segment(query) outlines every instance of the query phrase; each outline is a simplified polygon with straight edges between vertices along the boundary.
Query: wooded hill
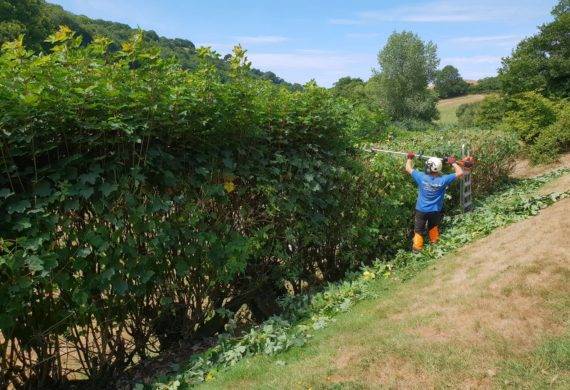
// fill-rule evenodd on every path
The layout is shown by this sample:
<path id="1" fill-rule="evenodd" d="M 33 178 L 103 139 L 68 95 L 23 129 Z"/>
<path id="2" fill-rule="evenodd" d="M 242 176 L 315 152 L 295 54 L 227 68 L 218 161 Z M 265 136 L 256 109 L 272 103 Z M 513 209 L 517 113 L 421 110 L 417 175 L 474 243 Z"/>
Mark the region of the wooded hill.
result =
<path id="1" fill-rule="evenodd" d="M 112 49 L 119 50 L 121 44 L 129 40 L 137 30 L 126 24 L 90 18 L 82 15 L 76 15 L 65 10 L 59 5 L 50 4 L 43 0 L 0 0 L 0 44 L 17 38 L 20 34 L 24 34 L 26 47 L 39 51 L 49 51 L 50 45 L 44 40 L 57 29 L 61 24 L 69 27 L 83 38 L 83 44 L 89 44 L 98 36 L 104 36 L 113 40 Z M 158 46 L 161 50 L 162 55 L 167 57 L 175 56 L 184 68 L 194 69 L 198 66 L 198 62 L 195 44 L 190 40 L 178 38 L 173 39 L 160 36 L 153 30 L 143 30 L 145 42 Z M 282 84 L 298 90 L 302 85 L 288 83 L 271 71 L 265 72 L 252 68 L 251 73 L 256 77 L 268 80 L 276 84 Z M 227 56 L 216 60 L 216 64 L 219 68 L 227 70 L 229 66 Z"/>

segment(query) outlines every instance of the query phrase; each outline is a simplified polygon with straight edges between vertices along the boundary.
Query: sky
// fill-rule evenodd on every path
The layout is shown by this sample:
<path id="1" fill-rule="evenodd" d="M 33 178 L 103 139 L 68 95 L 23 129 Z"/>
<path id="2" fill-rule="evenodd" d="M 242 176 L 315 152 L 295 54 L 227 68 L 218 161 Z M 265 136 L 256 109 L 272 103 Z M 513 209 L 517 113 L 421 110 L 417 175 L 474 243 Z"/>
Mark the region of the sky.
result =
<path id="1" fill-rule="evenodd" d="M 248 50 L 248 56 L 254 67 L 266 71 L 270 70 L 290 82 L 304 83 L 312 79 L 327 88 L 342 76 L 360 77 L 365 80 L 371 76 L 373 68 L 378 68 L 377 55 L 392 32 L 405 30 L 413 32 L 437 45 L 442 67 L 451 64 L 458 68 L 464 79 L 475 79 L 495 75 L 503 57 L 508 56 L 520 40 L 535 33 L 539 25 L 552 20 L 550 12 L 558 0 L 316 0 L 88 0 L 47 0 L 77 14 L 124 23 L 147 30 L 153 30 L 164 37 L 189 39 L 198 46 L 210 46 L 221 54 L 229 53 L 234 45 L 239 43 Z"/>

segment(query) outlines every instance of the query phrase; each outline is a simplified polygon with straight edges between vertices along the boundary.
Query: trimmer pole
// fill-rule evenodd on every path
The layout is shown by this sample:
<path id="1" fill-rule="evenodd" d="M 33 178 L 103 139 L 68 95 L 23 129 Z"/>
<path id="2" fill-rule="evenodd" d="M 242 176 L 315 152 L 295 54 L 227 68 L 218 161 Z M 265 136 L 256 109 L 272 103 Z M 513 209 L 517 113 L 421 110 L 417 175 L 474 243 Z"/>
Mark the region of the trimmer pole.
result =
<path id="1" fill-rule="evenodd" d="M 385 153 L 392 154 L 396 155 L 407 156 L 408 153 L 395 151 L 380 149 L 375 147 L 371 147 L 369 148 L 364 150 L 371 152 L 380 153 Z M 433 157 L 434 156 L 428 156 L 421 154 L 416 154 L 416 157 L 421 159 L 425 159 L 426 160 Z"/>

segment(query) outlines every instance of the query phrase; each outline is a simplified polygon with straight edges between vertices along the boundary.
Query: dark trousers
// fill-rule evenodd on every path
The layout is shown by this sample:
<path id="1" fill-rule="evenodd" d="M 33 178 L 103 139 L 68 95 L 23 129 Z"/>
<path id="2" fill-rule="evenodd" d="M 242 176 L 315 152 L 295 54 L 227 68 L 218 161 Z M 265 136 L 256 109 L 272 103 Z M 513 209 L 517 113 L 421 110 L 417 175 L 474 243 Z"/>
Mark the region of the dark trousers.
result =
<path id="1" fill-rule="evenodd" d="M 430 212 L 426 213 L 416 210 L 414 220 L 414 232 L 420 234 L 426 234 L 426 224 L 428 232 L 434 227 L 439 226 L 443 218 L 443 212 Z"/>

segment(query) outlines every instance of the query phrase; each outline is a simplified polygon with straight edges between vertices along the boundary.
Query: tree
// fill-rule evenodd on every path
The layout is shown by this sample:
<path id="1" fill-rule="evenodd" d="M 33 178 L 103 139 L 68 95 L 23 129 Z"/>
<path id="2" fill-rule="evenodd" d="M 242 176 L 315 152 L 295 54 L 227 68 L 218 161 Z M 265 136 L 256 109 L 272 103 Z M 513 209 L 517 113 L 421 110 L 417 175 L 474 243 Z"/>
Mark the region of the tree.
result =
<path id="1" fill-rule="evenodd" d="M 353 102 L 364 103 L 368 100 L 365 90 L 366 83 L 362 79 L 358 78 L 354 78 L 347 76 L 339 79 L 334 85 L 332 89 L 333 95 L 343 97 Z"/>
<path id="2" fill-rule="evenodd" d="M 26 47 L 35 51 L 50 51 L 50 45 L 44 40 L 62 25 L 70 27 L 73 31 L 82 37 L 84 46 L 93 41 L 94 37 L 103 36 L 110 38 L 113 42 L 109 48 L 113 51 L 120 51 L 121 44 L 129 40 L 138 31 L 126 24 L 90 18 L 85 16 L 73 14 L 64 10 L 61 6 L 48 3 L 44 0 L 0 0 L 0 46 L 5 42 L 11 41 L 24 34 Z M 195 69 L 199 62 L 194 44 L 189 40 L 177 38 L 171 39 L 160 36 L 154 31 L 144 31 L 144 38 L 145 42 L 159 47 L 164 57 L 175 57 L 184 69 Z M 276 84 L 282 84 L 293 90 L 302 90 L 302 85 L 289 83 L 270 72 L 262 72 L 252 68 L 252 74 L 257 77 L 269 80 Z M 221 70 L 228 69 L 228 62 L 221 59 L 215 59 L 216 65 Z"/>
<path id="3" fill-rule="evenodd" d="M 428 90 L 428 83 L 433 80 L 439 63 L 436 45 L 431 42 L 424 42 L 414 33 L 405 31 L 400 33 L 395 32 L 390 36 L 386 45 L 378 54 L 378 59 L 381 70 L 379 77 L 379 87 L 378 94 L 383 106 L 391 117 L 396 120 L 409 119 L 431 120 L 437 117 L 438 113 L 436 107 L 437 96 L 432 92 Z"/>
<path id="4" fill-rule="evenodd" d="M 4 42 L 13 40 L 22 34 L 26 35 L 28 45 L 39 38 L 43 33 L 42 29 L 43 27 L 40 18 L 40 8 L 42 4 L 39 0 L 0 0 L 0 45 Z"/>
<path id="5" fill-rule="evenodd" d="M 459 96 L 467 94 L 469 86 L 459 73 L 458 69 L 451 65 L 448 65 L 436 73 L 434 84 L 435 86 L 435 90 L 438 94 L 440 98 L 447 98 Z"/>
<path id="6" fill-rule="evenodd" d="M 496 76 L 492 76 L 490 77 L 486 77 L 478 80 L 476 84 L 469 87 L 469 93 L 483 93 L 496 92 L 501 90 L 501 84 L 499 78 Z"/>
<path id="7" fill-rule="evenodd" d="M 566 98 L 570 96 L 570 0 L 561 0 L 553 10 L 554 21 L 539 27 L 539 33 L 520 42 L 511 56 L 504 59 L 499 75 L 504 90 L 508 95 L 529 91 L 537 91 L 546 96 Z"/>
<path id="8" fill-rule="evenodd" d="M 558 17 L 566 13 L 570 13 L 570 0 L 560 0 L 558 4 L 553 8 L 552 13 L 554 16 Z"/>

